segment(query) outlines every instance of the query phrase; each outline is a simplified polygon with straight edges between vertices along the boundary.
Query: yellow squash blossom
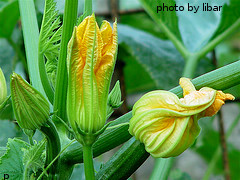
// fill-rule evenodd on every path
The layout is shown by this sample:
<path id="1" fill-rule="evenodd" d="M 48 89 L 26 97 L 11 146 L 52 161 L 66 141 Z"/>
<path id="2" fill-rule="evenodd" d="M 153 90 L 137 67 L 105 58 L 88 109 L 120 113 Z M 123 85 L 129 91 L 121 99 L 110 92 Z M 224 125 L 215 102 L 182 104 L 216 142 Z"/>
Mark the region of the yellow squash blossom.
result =
<path id="1" fill-rule="evenodd" d="M 69 79 L 68 84 L 67 111 L 69 120 L 74 132 L 79 132 L 79 130 L 87 134 L 93 134 L 99 131 L 105 125 L 107 114 L 107 102 L 110 83 L 116 59 L 117 51 L 117 26 L 115 22 L 113 25 L 113 29 L 107 21 L 103 22 L 100 29 L 97 24 L 94 15 L 85 18 L 79 26 L 74 28 L 74 31 L 71 39 L 68 45 L 68 75 Z"/>
<path id="2" fill-rule="evenodd" d="M 197 91 L 189 79 L 185 78 L 180 78 L 180 85 L 183 89 L 184 98 L 179 99 L 176 95 L 170 92 L 162 90 L 157 90 L 146 94 L 137 101 L 133 108 L 133 116 L 130 122 L 129 132 L 137 139 L 144 143 L 146 150 L 153 156 L 159 158 L 165 158 L 179 155 L 189 147 L 191 146 L 199 134 L 200 130 L 198 123 L 199 118 L 216 114 L 226 100 L 234 100 L 234 97 L 230 94 L 225 94 L 221 91 L 218 91 L 208 87 L 204 87 Z"/>

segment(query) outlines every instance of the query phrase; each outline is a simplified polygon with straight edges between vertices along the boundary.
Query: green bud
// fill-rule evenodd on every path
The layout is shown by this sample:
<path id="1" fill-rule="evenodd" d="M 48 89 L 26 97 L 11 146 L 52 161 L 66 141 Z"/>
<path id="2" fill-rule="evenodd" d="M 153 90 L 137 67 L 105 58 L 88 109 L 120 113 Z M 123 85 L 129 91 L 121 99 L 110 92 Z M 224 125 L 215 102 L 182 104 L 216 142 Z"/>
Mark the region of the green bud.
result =
<path id="1" fill-rule="evenodd" d="M 15 73 L 13 73 L 11 77 L 11 93 L 14 113 L 18 123 L 21 127 L 25 129 L 34 130 L 38 129 L 46 123 L 48 119 L 49 115 L 50 107 L 48 102 L 40 92 L 39 92 L 35 89 L 29 84 L 19 75 Z"/>
<path id="2" fill-rule="evenodd" d="M 109 95 L 108 96 L 108 105 L 114 109 L 115 109 L 121 106 L 123 102 L 122 100 L 121 102 L 121 92 L 120 85 L 119 81 L 117 81 L 114 87 L 111 91 Z"/>
<path id="3" fill-rule="evenodd" d="M 7 94 L 7 90 L 6 81 L 3 73 L 0 67 L 0 105 L 6 100 Z"/>

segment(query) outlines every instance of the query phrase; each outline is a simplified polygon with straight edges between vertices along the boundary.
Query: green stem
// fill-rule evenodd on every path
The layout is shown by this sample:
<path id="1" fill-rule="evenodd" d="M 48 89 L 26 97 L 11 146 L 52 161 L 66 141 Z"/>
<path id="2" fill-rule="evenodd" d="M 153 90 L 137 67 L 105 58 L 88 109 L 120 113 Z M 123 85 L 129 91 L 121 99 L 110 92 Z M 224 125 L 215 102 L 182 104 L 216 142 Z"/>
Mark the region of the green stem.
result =
<path id="1" fill-rule="evenodd" d="M 238 29 L 240 26 L 240 17 L 236 22 L 229 27 L 229 28 L 219 35 L 214 39 L 207 44 L 204 48 L 197 53 L 199 57 L 200 58 L 204 57 L 207 53 L 211 51 L 223 40 L 228 36 Z"/>
<path id="2" fill-rule="evenodd" d="M 93 158 L 92 145 L 84 145 L 83 148 L 83 160 L 84 164 L 85 178 L 87 180 L 95 180 L 95 175 L 93 162 Z"/>
<path id="3" fill-rule="evenodd" d="M 22 25 L 23 29 L 24 41 L 26 52 L 29 75 L 31 82 L 34 88 L 35 88 L 40 92 L 46 97 L 41 81 L 40 76 L 38 64 L 38 45 L 39 33 L 37 21 L 35 8 L 34 1 L 32 0 L 19 0 L 19 6 L 21 18 Z"/>
<path id="4" fill-rule="evenodd" d="M 68 84 L 67 73 L 66 61 L 67 55 L 67 45 L 72 35 L 73 30 L 74 26 L 76 23 L 77 16 L 78 0 L 66 0 L 65 3 L 64 15 L 63 20 L 63 30 L 60 49 L 60 53 L 58 62 L 57 75 L 55 92 L 54 103 L 54 111 L 56 111 L 56 115 L 62 119 L 66 121 L 67 117 L 66 112 L 66 108 L 67 88 L 67 82 Z M 54 123 L 56 119 L 57 118 L 54 118 Z"/>
<path id="5" fill-rule="evenodd" d="M 163 180 L 168 179 L 168 176 L 174 161 L 174 158 L 168 158 L 166 159 L 162 158 L 158 158 L 160 159 L 156 159 L 155 162 L 153 173 L 151 175 L 150 180 L 154 180 L 158 179 L 159 180 Z"/>
<path id="6" fill-rule="evenodd" d="M 198 56 L 194 54 L 190 56 L 189 57 L 186 62 L 183 73 L 183 77 L 193 78 L 194 76 L 194 74 L 196 70 L 199 59 L 199 56 Z"/>
<path id="7" fill-rule="evenodd" d="M 28 173 L 29 169 L 25 167 L 29 167 L 29 162 L 25 165 L 24 176 L 23 174 L 24 180 L 30 179 L 29 178 Z"/>
<path id="8" fill-rule="evenodd" d="M 85 0 L 84 9 L 84 14 L 85 12 L 87 17 L 88 16 L 92 14 L 92 0 Z"/>
<path id="9" fill-rule="evenodd" d="M 69 144 L 65 146 L 59 154 L 52 160 L 50 164 L 48 164 L 48 165 L 40 175 L 37 180 L 40 180 L 42 177 L 46 172 L 53 164 L 59 157 L 72 143 L 76 141 L 75 139 L 73 140 L 69 143 Z"/>
<path id="10" fill-rule="evenodd" d="M 47 139 L 47 143 L 46 158 L 45 166 L 47 167 L 57 156 L 59 153 L 61 149 L 61 146 L 59 136 L 57 131 L 54 125 L 51 121 L 48 121 L 46 126 L 42 126 L 40 130 L 43 134 L 44 133 Z M 50 177 L 54 177 L 57 173 L 58 167 L 58 160 L 55 160 L 54 164 L 53 165 L 49 170 L 49 173 Z"/>
<path id="11" fill-rule="evenodd" d="M 8 43 L 10 44 L 15 51 L 18 57 L 21 61 L 23 65 L 25 70 L 28 72 L 28 69 L 25 56 L 17 45 L 11 38 L 7 38 Z"/>
<path id="12" fill-rule="evenodd" d="M 35 145 L 34 144 L 32 136 L 28 136 L 28 139 L 31 146 Z"/>
<path id="13" fill-rule="evenodd" d="M 44 55 L 43 54 L 39 52 L 38 57 L 39 69 L 42 85 L 43 83 L 44 90 L 47 96 L 50 103 L 53 104 L 54 98 L 54 92 L 47 75 L 45 65 Z"/>

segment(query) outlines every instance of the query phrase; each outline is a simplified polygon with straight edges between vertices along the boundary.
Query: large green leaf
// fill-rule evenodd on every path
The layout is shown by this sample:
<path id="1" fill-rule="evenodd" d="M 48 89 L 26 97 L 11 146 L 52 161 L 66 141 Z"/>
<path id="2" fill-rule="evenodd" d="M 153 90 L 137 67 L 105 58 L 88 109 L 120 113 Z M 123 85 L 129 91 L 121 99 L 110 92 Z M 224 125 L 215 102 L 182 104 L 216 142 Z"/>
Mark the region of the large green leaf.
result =
<path id="1" fill-rule="evenodd" d="M 119 43 L 125 44 L 130 48 L 129 50 L 131 54 L 135 57 L 137 62 L 141 65 L 154 81 L 157 87 L 163 89 L 169 89 L 176 85 L 178 80 L 181 75 L 183 68 L 184 62 L 181 56 L 174 47 L 170 41 L 165 41 L 157 38 L 149 34 L 139 30 L 130 27 L 125 25 L 118 25 L 119 39 Z M 139 75 L 137 73 L 135 77 Z"/>
<path id="2" fill-rule="evenodd" d="M 163 32 L 158 26 L 156 26 L 155 22 L 144 12 L 140 13 L 126 14 L 120 15 L 121 24 L 129 25 L 130 26 L 144 31 L 156 36 L 156 37 L 160 38 L 167 39 L 166 35 Z M 140 22 L 142 23 L 139 23 Z"/>
<path id="3" fill-rule="evenodd" d="M 221 33 L 225 31 L 228 27 L 235 23 L 235 22 L 240 20 L 240 10 L 239 12 L 240 1 L 238 0 L 229 0 L 228 3 L 223 6 L 222 14 L 221 17 L 221 21 L 215 34 L 215 36 L 216 36 Z"/>
<path id="4" fill-rule="evenodd" d="M 5 4 L 0 8 L 0 37 L 8 38 L 10 37 L 17 22 L 19 18 L 19 14 L 18 1 L 14 0 L 16 1 L 12 1 Z"/>
<path id="5" fill-rule="evenodd" d="M 185 10 L 181 12 L 182 11 L 177 11 L 178 21 L 179 19 L 178 24 L 182 39 L 184 44 L 190 52 L 195 52 L 199 50 L 205 46 L 209 41 L 215 33 L 215 32 L 219 25 L 222 17 L 220 11 L 203 11 L 203 3 L 208 3 L 209 6 L 221 6 L 225 4 L 228 0 L 214 1 L 210 0 L 200 1 L 193 1 L 189 2 L 188 0 L 176 0 L 177 5 L 181 5 L 185 7 Z M 194 13 L 194 11 L 187 11 L 188 3 L 192 6 L 198 7 L 199 5 L 199 9 L 198 12 Z"/>
<path id="6" fill-rule="evenodd" d="M 24 168 L 22 160 L 23 154 L 22 148 L 27 148 L 27 143 L 18 139 L 8 139 L 7 150 L 7 152 L 1 157 L 0 158 L 0 178 L 2 179 L 4 176 L 4 174 L 8 174 L 10 179 L 18 180 L 22 180 L 23 178 L 23 174 Z"/>
<path id="7" fill-rule="evenodd" d="M 159 11 L 158 13 L 156 12 L 157 8 L 157 6 L 163 6 L 163 2 L 165 6 L 173 6 L 175 5 L 175 1 L 174 0 L 161 2 L 162 1 L 150 0 L 140 0 L 142 4 L 145 9 L 154 20 L 160 23 L 161 23 L 161 28 L 165 28 L 165 26 L 179 39 L 181 39 L 180 33 L 178 25 L 178 19 L 177 15 L 175 11 Z"/>
<path id="8" fill-rule="evenodd" d="M 126 82 L 131 92 L 138 90 L 149 90 L 154 88 L 163 89 L 169 89 L 178 84 L 178 80 L 181 76 L 183 69 L 184 63 L 183 59 L 172 43 L 168 40 L 162 40 L 152 35 L 125 25 L 118 25 L 119 39 L 120 49 L 119 58 L 124 60 L 127 65 L 126 68 L 126 78 L 127 76 Z M 197 70 L 197 75 L 202 74 L 211 70 L 212 70 L 211 61 L 205 61 L 200 61 L 200 65 Z M 122 52 L 123 52 L 121 48 L 123 48 L 132 55 L 132 57 L 126 56 L 122 58 Z M 155 86 L 151 83 L 154 82 Z M 148 75 L 145 74 L 148 73 Z"/>
<path id="9" fill-rule="evenodd" d="M 227 0 L 217 1 L 205 0 L 204 2 L 200 1 L 196 1 L 180 0 L 171 1 L 163 2 L 152 0 L 141 0 L 144 7 L 149 14 L 156 22 L 160 27 L 174 36 L 181 42 L 185 45 L 188 50 L 192 52 L 196 52 L 202 48 L 212 39 L 224 31 L 239 19 L 240 15 L 238 8 L 240 4 L 239 0 Z M 166 2 L 170 2 L 179 6 L 184 6 L 184 11 L 166 11 L 156 12 L 156 7 L 165 5 L 166 6 L 170 5 Z M 203 11 L 203 3 L 208 3 L 209 6 L 224 6 L 221 11 Z M 194 6 L 199 7 L 198 11 L 188 11 L 188 6 Z"/>
<path id="10" fill-rule="evenodd" d="M 25 167 L 25 171 L 27 171 L 27 173 L 30 177 L 32 172 L 36 173 L 38 169 L 43 170 L 44 168 L 44 163 L 45 155 L 44 153 L 46 145 L 46 140 L 43 140 L 39 142 L 34 144 L 34 145 L 25 149 L 23 149 L 24 154 L 23 157 L 23 163 Z"/>

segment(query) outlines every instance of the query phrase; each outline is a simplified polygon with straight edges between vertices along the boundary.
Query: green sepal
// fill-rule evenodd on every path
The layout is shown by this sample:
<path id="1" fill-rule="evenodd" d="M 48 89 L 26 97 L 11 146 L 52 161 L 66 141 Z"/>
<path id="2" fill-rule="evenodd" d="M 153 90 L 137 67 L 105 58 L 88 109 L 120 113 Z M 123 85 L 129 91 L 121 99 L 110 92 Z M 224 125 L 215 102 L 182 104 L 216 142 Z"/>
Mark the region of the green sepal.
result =
<path id="1" fill-rule="evenodd" d="M 16 116 L 17 121 L 21 128 L 25 129 L 34 130 L 38 129 L 42 126 L 47 122 L 49 117 L 50 107 L 48 102 L 40 92 L 39 92 L 29 84 L 19 75 L 15 73 L 13 73 L 11 77 L 11 83 L 10 81 L 11 91 L 12 103 L 15 116 Z"/>

